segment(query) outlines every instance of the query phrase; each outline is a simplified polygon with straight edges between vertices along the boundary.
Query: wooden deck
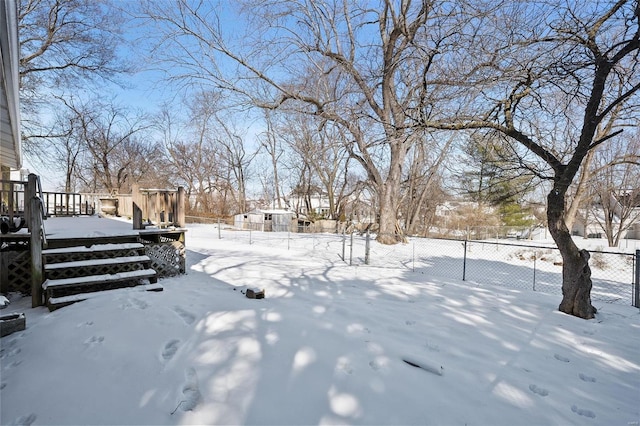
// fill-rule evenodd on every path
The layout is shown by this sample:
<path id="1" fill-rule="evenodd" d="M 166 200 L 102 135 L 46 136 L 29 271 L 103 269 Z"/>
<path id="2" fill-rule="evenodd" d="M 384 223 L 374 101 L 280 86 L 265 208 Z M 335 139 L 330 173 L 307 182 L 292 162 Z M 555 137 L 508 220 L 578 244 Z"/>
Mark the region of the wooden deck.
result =
<path id="1" fill-rule="evenodd" d="M 47 246 L 42 252 L 44 303 L 67 295 L 67 299 L 82 300 L 82 295 L 62 293 L 56 288 L 73 287 L 73 291 L 94 293 L 98 291 L 114 288 L 114 283 L 124 286 L 142 284 L 154 283 L 156 279 L 185 273 L 186 263 L 185 236 L 186 228 L 151 228 L 134 230 L 132 222 L 95 216 L 75 217 L 53 217 L 44 221 Z M 33 286 L 31 271 L 32 263 L 30 245 L 32 236 L 24 229 L 18 232 L 0 235 L 0 292 L 13 291 L 31 295 Z M 156 291 L 159 286 L 152 286 Z"/>

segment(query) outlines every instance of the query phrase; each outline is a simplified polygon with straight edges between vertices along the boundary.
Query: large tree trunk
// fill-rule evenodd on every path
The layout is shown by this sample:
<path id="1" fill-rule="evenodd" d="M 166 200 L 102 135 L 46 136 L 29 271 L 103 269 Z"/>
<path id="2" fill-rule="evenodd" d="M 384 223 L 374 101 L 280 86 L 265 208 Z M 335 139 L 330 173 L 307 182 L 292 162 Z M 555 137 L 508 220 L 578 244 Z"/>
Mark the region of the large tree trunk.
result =
<path id="1" fill-rule="evenodd" d="M 388 182 L 381 188 L 379 195 L 379 229 L 377 237 L 377 241 L 383 244 L 395 244 L 399 241 L 396 236 L 397 210 L 397 193 Z"/>
<path id="2" fill-rule="evenodd" d="M 383 184 L 378 186 L 379 208 L 379 232 L 376 240 L 383 244 L 395 244 L 406 240 L 405 236 L 401 233 L 398 224 L 398 211 L 400 196 L 400 186 L 402 175 L 402 165 L 407 152 L 407 147 L 396 139 L 395 144 L 392 144 L 391 151 L 390 169 L 387 177 Z"/>
<path id="3" fill-rule="evenodd" d="M 548 195 L 547 219 L 550 232 L 559 249 L 563 259 L 563 279 L 562 290 L 563 298 L 558 310 L 562 312 L 586 319 L 592 319 L 597 310 L 591 303 L 590 293 L 592 288 L 591 271 L 588 262 L 590 257 L 587 250 L 579 250 L 575 244 L 566 225 L 564 216 L 565 210 L 565 192 L 554 188 Z"/>

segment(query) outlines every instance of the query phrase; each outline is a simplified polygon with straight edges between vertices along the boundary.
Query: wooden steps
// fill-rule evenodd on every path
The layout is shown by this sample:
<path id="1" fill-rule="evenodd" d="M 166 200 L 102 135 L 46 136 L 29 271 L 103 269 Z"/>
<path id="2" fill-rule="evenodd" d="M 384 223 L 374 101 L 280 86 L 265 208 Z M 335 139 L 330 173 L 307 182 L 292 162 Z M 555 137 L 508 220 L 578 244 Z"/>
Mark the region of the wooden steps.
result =
<path id="1" fill-rule="evenodd" d="M 58 297 L 53 297 L 49 299 L 49 305 L 54 307 L 56 309 L 78 302 L 102 296 L 105 296 L 106 291 L 96 291 L 98 292 L 82 293 L 68 296 Z M 155 291 L 153 292 L 163 291 L 162 285 L 157 283 L 153 284 L 147 282 L 136 286 L 135 289 L 139 289 L 141 291 Z"/>
<path id="2" fill-rule="evenodd" d="M 138 286 L 142 289 L 152 291 L 162 291 L 162 286 L 157 283 L 157 272 L 151 268 L 151 259 L 145 253 L 145 245 L 135 242 L 123 242 L 114 244 L 94 244 L 88 247 L 84 246 L 62 247 L 43 250 L 43 260 L 45 276 L 45 281 L 42 285 L 46 304 L 51 311 L 60 307 L 96 296 L 107 290 Z"/>

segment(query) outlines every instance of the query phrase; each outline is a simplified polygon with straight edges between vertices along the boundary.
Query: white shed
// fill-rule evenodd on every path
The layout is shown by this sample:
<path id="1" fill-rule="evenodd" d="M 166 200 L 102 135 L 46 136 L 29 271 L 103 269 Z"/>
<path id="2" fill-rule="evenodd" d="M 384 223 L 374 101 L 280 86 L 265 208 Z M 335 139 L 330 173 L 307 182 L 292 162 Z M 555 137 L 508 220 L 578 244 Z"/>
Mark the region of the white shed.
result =
<path id="1" fill-rule="evenodd" d="M 293 212 L 286 210 L 281 210 L 276 209 L 272 210 L 256 210 L 241 214 L 234 215 L 234 227 L 241 229 L 246 229 L 269 232 L 286 232 L 290 230 L 292 220 L 294 216 Z"/>

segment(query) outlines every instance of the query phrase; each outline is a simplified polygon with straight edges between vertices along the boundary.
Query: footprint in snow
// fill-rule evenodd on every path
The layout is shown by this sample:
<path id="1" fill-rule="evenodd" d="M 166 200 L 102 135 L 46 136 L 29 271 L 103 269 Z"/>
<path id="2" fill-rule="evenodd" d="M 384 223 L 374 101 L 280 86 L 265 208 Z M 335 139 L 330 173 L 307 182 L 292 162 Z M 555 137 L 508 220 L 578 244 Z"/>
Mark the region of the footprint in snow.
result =
<path id="1" fill-rule="evenodd" d="M 543 397 L 548 395 L 549 394 L 548 390 L 539 387 L 533 384 L 532 383 L 529 387 L 530 391 L 538 395 L 543 396 Z"/>
<path id="2" fill-rule="evenodd" d="M 1 348 L 0 349 L 0 359 L 5 359 L 9 357 L 14 356 L 20 353 L 21 349 L 17 347 L 16 348 L 17 342 L 16 340 L 12 340 L 8 342 L 8 344 Z"/>
<path id="3" fill-rule="evenodd" d="M 177 351 L 179 347 L 180 341 L 176 339 L 173 339 L 166 343 L 162 351 L 162 356 L 163 360 L 168 361 L 173 358 Z"/>
<path id="4" fill-rule="evenodd" d="M 29 426 L 33 424 L 37 418 L 38 417 L 34 414 L 32 413 L 26 416 L 21 416 L 15 419 L 14 420 L 10 425 L 14 425 Z"/>
<path id="5" fill-rule="evenodd" d="M 427 341 L 425 344 L 425 346 L 429 351 L 436 352 L 440 352 L 439 346 L 436 344 L 431 343 Z"/>
<path id="6" fill-rule="evenodd" d="M 141 310 L 147 309 L 149 305 L 148 304 L 148 303 L 142 300 L 136 299 L 137 298 L 132 298 L 131 301 L 135 307 Z"/>
<path id="7" fill-rule="evenodd" d="M 99 344 L 103 342 L 104 340 L 104 336 L 93 336 L 86 340 L 85 340 L 84 344 L 88 346 L 94 346 Z"/>
<path id="8" fill-rule="evenodd" d="M 583 409 L 578 408 L 576 405 L 572 405 L 571 408 L 572 412 L 573 412 L 581 416 L 587 417 L 590 418 L 594 418 L 596 417 L 595 413 L 589 410 Z"/>
<path id="9" fill-rule="evenodd" d="M 183 321 L 188 325 L 192 325 L 195 320 L 195 316 L 181 308 L 176 306 L 173 310 L 178 314 Z"/>
<path id="10" fill-rule="evenodd" d="M 336 369 L 336 371 L 339 371 L 345 374 L 350 375 L 353 373 L 353 369 L 351 365 L 348 361 L 344 359 L 340 359 L 337 364 Z"/>
<path id="11" fill-rule="evenodd" d="M 183 395 L 183 399 L 180 403 L 180 408 L 184 411 L 191 411 L 197 407 L 201 400 L 201 394 L 199 389 L 198 380 L 196 372 L 194 368 L 188 368 L 185 373 L 186 382 L 182 390 Z"/>
<path id="12" fill-rule="evenodd" d="M 557 354 L 555 354 L 554 357 L 555 359 L 566 363 L 570 362 L 569 358 L 567 358 L 561 355 Z"/>
<path id="13" fill-rule="evenodd" d="M 586 375 L 580 372 L 579 377 L 582 381 L 595 383 L 596 382 L 596 378 Z"/>
<path id="14" fill-rule="evenodd" d="M 415 325 L 416 323 L 417 322 L 412 320 L 408 320 L 404 322 L 406 323 L 404 324 L 411 326 L 411 325 Z"/>

